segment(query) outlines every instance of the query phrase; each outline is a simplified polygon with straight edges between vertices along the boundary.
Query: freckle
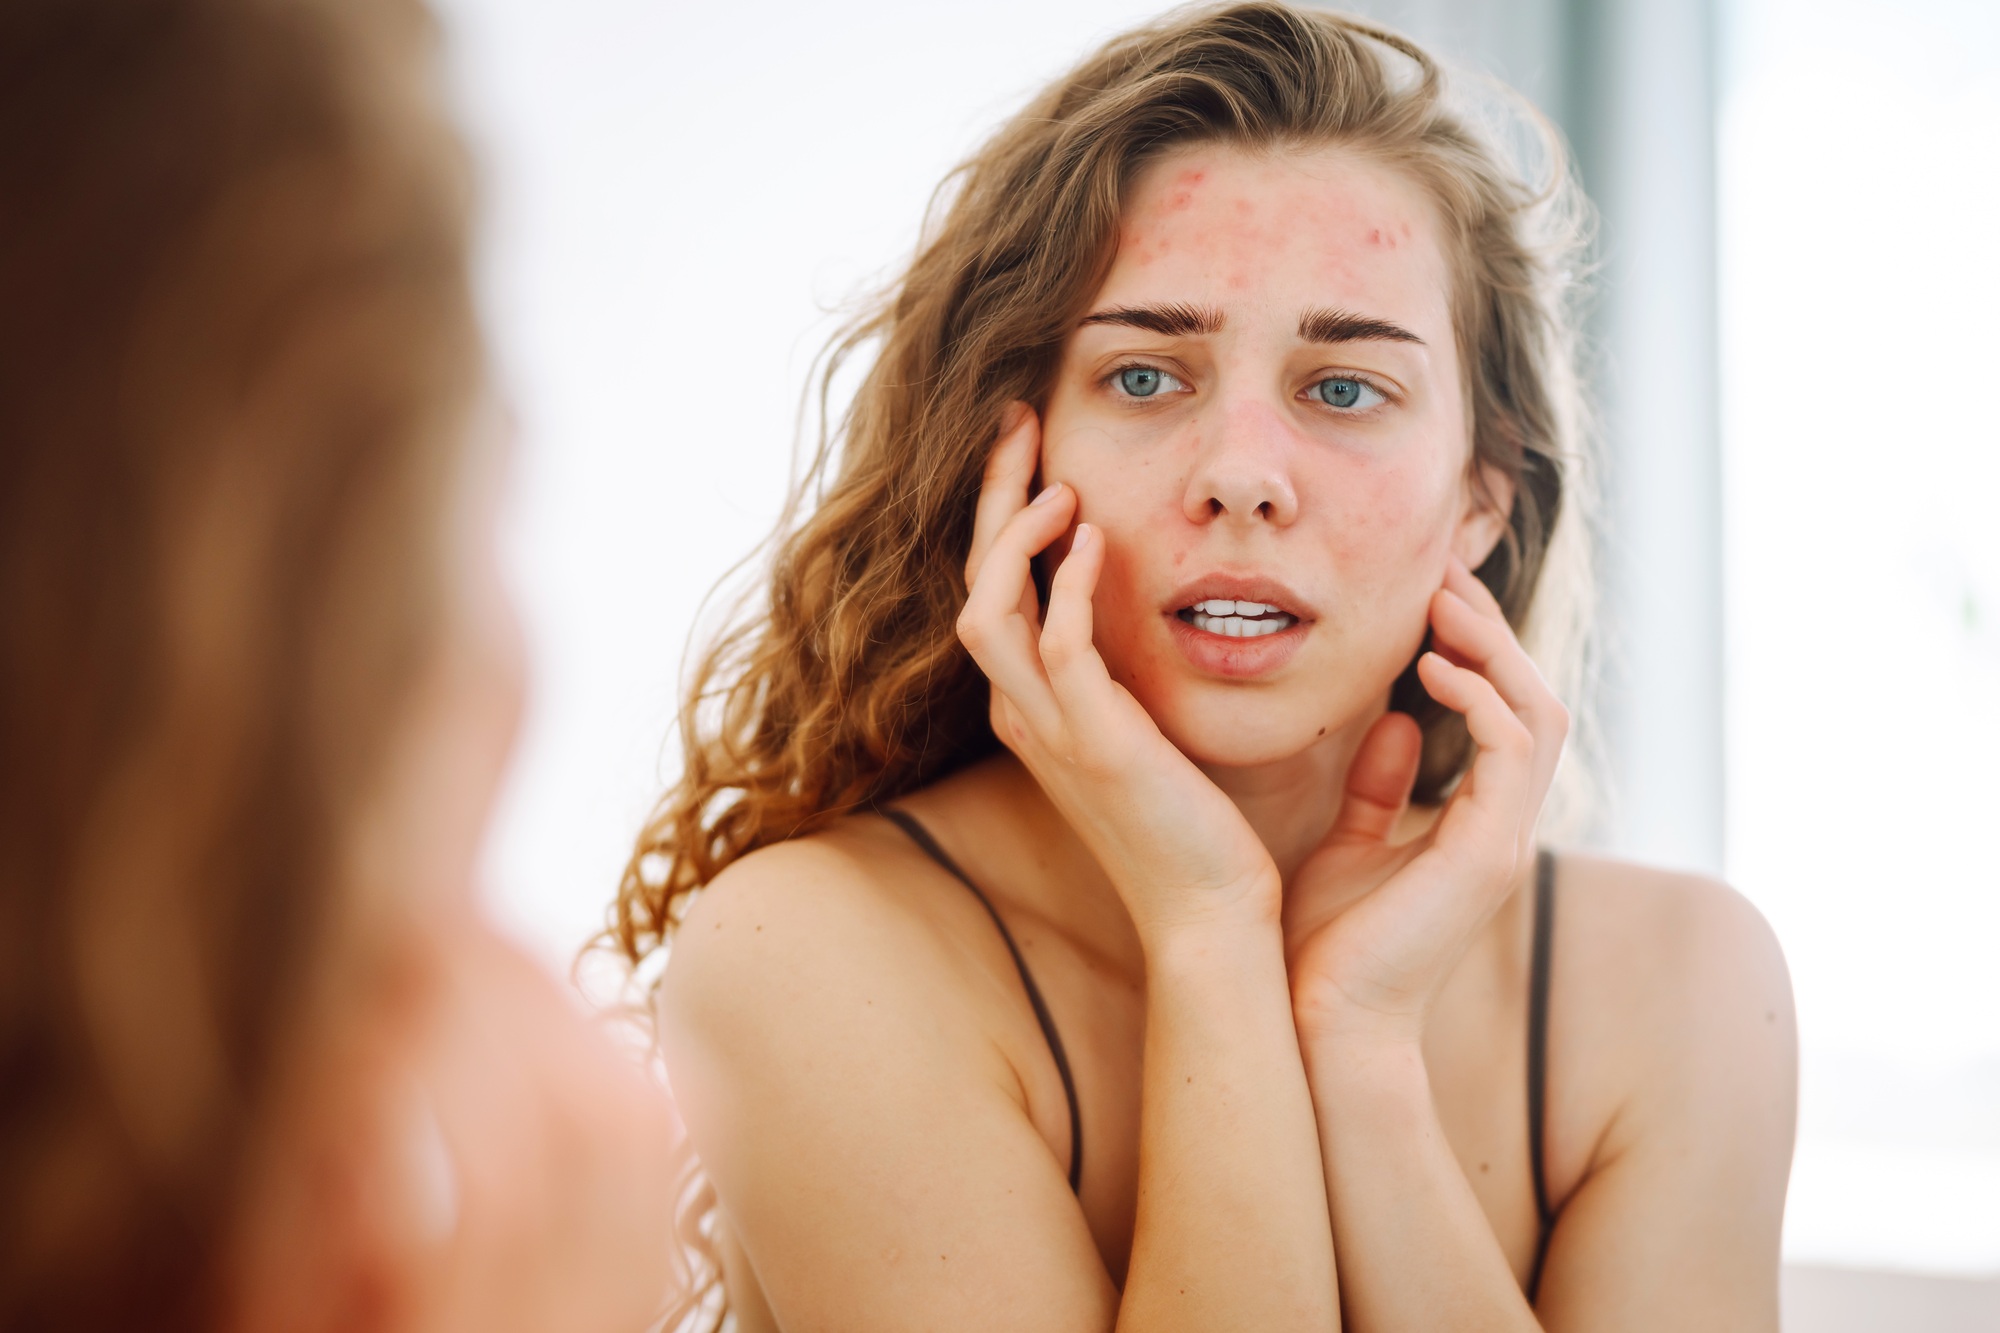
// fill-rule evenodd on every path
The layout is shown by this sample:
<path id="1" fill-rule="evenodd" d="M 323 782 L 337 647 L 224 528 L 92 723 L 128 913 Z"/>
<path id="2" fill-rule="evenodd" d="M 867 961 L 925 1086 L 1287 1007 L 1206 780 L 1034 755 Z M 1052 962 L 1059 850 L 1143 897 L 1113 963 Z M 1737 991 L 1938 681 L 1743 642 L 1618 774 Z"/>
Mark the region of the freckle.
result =
<path id="1" fill-rule="evenodd" d="M 761 932 L 762 928 L 761 923 L 755 927 L 755 932 Z"/>
<path id="2" fill-rule="evenodd" d="M 1318 735 L 1323 736 L 1327 733 L 1327 728 L 1323 726 L 1318 729 Z"/>
<path id="3" fill-rule="evenodd" d="M 1479 1168 L 1482 1173 L 1488 1173 L 1490 1170 L 1489 1163 L 1481 1162 Z"/>
<path id="4" fill-rule="evenodd" d="M 1767 1022 L 1775 1022 L 1775 1011 L 1767 1012 L 1766 1019 Z"/>

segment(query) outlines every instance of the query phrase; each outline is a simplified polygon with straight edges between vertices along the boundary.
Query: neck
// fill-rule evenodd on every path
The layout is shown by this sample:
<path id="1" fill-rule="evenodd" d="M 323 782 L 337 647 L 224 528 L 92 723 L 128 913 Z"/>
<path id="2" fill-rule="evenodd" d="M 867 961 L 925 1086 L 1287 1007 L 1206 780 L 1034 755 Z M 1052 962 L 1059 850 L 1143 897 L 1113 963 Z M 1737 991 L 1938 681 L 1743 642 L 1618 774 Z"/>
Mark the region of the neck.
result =
<path id="1" fill-rule="evenodd" d="M 1320 843 L 1337 815 L 1349 765 L 1378 713 L 1372 714 L 1320 739 L 1300 753 L 1279 760 L 1248 766 L 1201 765 L 1202 770 L 1237 806 L 1269 852 L 1282 878 L 1289 883 L 1298 868 Z"/>

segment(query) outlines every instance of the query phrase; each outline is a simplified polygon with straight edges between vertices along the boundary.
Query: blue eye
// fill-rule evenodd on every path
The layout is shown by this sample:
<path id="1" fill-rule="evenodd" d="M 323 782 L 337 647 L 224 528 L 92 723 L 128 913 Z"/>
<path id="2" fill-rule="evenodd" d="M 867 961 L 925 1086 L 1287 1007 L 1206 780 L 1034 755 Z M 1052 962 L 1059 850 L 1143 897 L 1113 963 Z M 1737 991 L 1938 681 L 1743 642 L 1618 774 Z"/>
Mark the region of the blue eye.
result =
<path id="1" fill-rule="evenodd" d="M 1167 378 L 1160 370 L 1149 367 L 1129 367 L 1119 372 L 1118 381 L 1123 391 L 1130 396 L 1143 398 L 1155 395 Z"/>
<path id="2" fill-rule="evenodd" d="M 1386 401 L 1385 395 L 1359 379 L 1335 376 L 1321 381 L 1313 386 L 1312 393 L 1329 405 L 1340 408 L 1367 408 Z"/>
<path id="3" fill-rule="evenodd" d="M 1112 381 L 1123 396 L 1142 399 L 1154 397 L 1160 394 L 1184 391 L 1188 387 L 1174 375 L 1152 366 L 1135 365 L 1123 368 L 1113 375 Z"/>

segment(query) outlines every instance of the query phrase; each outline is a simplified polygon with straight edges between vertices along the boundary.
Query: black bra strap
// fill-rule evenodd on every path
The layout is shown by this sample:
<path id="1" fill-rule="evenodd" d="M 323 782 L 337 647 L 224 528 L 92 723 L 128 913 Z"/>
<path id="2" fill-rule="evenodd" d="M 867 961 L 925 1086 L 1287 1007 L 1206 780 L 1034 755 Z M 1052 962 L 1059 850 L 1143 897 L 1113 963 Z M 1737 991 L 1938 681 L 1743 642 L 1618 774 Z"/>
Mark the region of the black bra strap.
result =
<path id="1" fill-rule="evenodd" d="M 882 807 L 876 811 L 899 827 L 921 850 L 971 891 L 994 922 L 1015 964 L 1031 1006 L 1058 1069 L 1068 1106 L 1072 1157 L 1067 1178 L 1074 1193 L 1080 1190 L 1083 1148 L 1081 1134 L 1080 1107 L 1069 1062 L 1051 1014 L 1012 935 L 1001 916 L 980 888 L 942 849 L 918 820 L 901 809 Z"/>
<path id="2" fill-rule="evenodd" d="M 1555 901 L 1555 857 L 1545 848 L 1537 850 L 1535 877 L 1528 1019 L 1527 1080 L 1530 1160 L 1539 1225 L 1537 1248 L 1526 1291 L 1530 1304 L 1534 1303 L 1555 1220 L 1546 1181 L 1545 1148 L 1549 1009 Z"/>

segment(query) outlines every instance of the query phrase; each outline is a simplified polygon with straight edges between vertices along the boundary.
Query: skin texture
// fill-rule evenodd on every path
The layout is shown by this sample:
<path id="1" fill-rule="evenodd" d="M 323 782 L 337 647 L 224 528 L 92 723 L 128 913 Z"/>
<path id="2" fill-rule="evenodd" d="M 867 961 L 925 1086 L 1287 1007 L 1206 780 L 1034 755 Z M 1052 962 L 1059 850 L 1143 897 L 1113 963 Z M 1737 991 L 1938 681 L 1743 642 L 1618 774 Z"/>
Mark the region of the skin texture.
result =
<path id="1" fill-rule="evenodd" d="M 1504 478 L 1474 479 L 1436 217 L 1395 172 L 1334 149 L 1257 155 L 1210 145 L 1163 157 L 1133 187 L 1116 262 L 1071 339 L 1042 413 L 1018 406 L 1000 426 L 978 512 L 960 635 L 993 684 L 993 727 L 1010 752 L 901 801 L 977 879 L 1015 931 L 1063 1035 L 1083 1103 L 1084 1178 L 1074 1198 L 1063 1179 L 1072 1150 L 1060 1080 L 1002 945 L 977 903 L 882 820 L 867 817 L 745 857 L 703 894 L 683 925 L 661 995 L 662 1033 L 677 1095 L 724 1206 L 730 1284 L 748 1328 L 1776 1329 L 1777 1233 L 1791 1138 L 1795 1048 L 1784 964 L 1761 918 L 1723 886 L 1585 857 L 1564 857 L 1555 959 L 1549 1181 L 1562 1210 L 1537 1312 L 1521 1294 L 1537 1241 L 1525 1116 L 1526 894 L 1540 809 L 1569 721 L 1470 570 L 1500 536 Z M 1385 699 L 1429 627 L 1437 647 L 1418 666 L 1433 696 L 1465 716 L 1479 752 L 1444 809 L 1408 809 L 1418 736 Z M 1228 585 L 1299 616 L 1286 642 L 1191 640 L 1179 606 Z M 1303 314 L 1358 315 L 1410 335 L 1330 342 L 1301 334 Z M 1204 310 L 1203 328 L 1134 328 L 1130 310 Z M 1369 386 L 1336 406 L 1318 390 L 1330 378 Z M 1123 392 L 1131 369 L 1157 372 L 1150 395 Z M 1037 560 L 1052 577 L 1045 609 L 1029 574 Z"/>

